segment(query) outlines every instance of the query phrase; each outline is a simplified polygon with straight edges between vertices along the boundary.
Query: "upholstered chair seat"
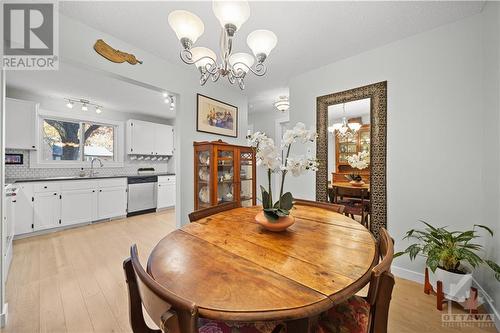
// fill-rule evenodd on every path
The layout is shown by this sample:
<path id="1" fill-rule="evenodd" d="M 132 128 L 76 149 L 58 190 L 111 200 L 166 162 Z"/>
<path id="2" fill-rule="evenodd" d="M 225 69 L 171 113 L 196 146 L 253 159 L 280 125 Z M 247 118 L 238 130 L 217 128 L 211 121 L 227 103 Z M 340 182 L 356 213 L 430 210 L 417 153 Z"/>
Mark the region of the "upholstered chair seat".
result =
<path id="1" fill-rule="evenodd" d="M 317 333 L 368 333 L 368 326 L 370 310 L 370 305 L 364 298 L 357 296 L 352 296 L 346 301 L 335 306 L 327 312 L 322 314 L 319 320 Z"/>
<path id="2" fill-rule="evenodd" d="M 284 325 L 276 322 L 262 322 L 252 323 L 230 322 L 225 322 L 208 320 L 201 317 L 198 322 L 198 328 L 199 333 L 276 333 L 280 332 L 283 333 L 285 332 Z"/>

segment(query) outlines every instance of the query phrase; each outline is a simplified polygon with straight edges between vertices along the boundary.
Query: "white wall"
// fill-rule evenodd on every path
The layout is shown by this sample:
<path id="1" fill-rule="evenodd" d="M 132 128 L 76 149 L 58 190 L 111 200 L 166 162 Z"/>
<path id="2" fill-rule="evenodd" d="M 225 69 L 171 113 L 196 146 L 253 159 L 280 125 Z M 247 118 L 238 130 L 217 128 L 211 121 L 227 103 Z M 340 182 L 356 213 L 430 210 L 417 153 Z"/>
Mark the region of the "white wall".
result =
<path id="1" fill-rule="evenodd" d="M 194 68 L 181 64 L 171 64 L 158 57 L 114 37 L 101 32 L 60 14 L 60 52 L 62 60 L 70 63 L 82 64 L 121 76 L 156 86 L 177 94 L 176 135 L 175 141 L 177 153 L 176 168 L 177 180 L 177 197 L 176 216 L 178 224 L 184 224 L 188 222 L 187 215 L 194 208 L 193 177 L 193 141 L 214 140 L 222 138 L 225 142 L 238 143 L 244 143 L 247 127 L 247 99 L 237 87 L 228 85 L 220 82 L 215 84 L 210 82 L 204 87 L 200 87 L 198 73 Z M 217 136 L 196 132 L 196 96 L 198 92 L 237 106 L 239 110 L 239 135 L 236 139 Z M 96 40 L 101 38 L 117 49 L 126 50 L 145 62 L 141 65 L 132 66 L 126 63 L 122 64 L 111 63 L 95 53 L 92 47 Z"/>
<path id="2" fill-rule="evenodd" d="M 500 203 L 500 116 L 500 2 L 488 2 L 483 10 L 483 25 L 482 32 L 483 54 L 483 86 L 484 96 L 483 137 L 483 168 L 482 177 L 483 195 L 482 210 L 484 214 L 482 222 L 495 231 L 495 239 L 489 239 L 487 255 L 498 263 L 500 262 L 500 215 L 499 211 Z M 483 268 L 481 278 L 483 286 L 493 298 L 496 309 L 500 314 L 500 284 L 495 279 L 490 270 Z M 497 328 L 500 328 L 500 318 L 497 318 Z"/>
<path id="3" fill-rule="evenodd" d="M 409 244 L 401 240 L 408 229 L 419 226 L 419 218 L 440 226 L 448 225 L 457 230 L 469 228 L 475 223 L 483 223 L 497 228 L 496 241 L 489 242 L 488 253 L 499 260 L 499 247 L 498 208 L 499 204 L 498 161 L 499 146 L 498 93 L 498 33 L 498 3 L 487 5 L 484 12 L 473 17 L 431 30 L 302 74 L 290 80 L 290 123 L 303 122 L 308 126 L 316 126 L 316 97 L 382 81 L 388 80 L 388 140 L 387 155 L 388 229 L 395 239 L 397 251 Z M 287 187 L 298 197 L 315 199 L 315 175 L 306 175 L 299 178 L 288 178 Z M 394 261 L 399 273 L 423 272 L 423 259 L 411 263 L 406 256 Z M 483 278 L 479 273 L 478 278 L 490 294 L 496 295 L 496 304 L 500 304 L 499 285 L 488 272 Z M 270 119 L 250 115 L 256 131 L 272 123 Z M 489 32 L 485 38 L 495 40 L 483 51 L 482 34 L 485 30 Z M 486 94 L 489 94 L 490 108 L 485 109 Z"/>

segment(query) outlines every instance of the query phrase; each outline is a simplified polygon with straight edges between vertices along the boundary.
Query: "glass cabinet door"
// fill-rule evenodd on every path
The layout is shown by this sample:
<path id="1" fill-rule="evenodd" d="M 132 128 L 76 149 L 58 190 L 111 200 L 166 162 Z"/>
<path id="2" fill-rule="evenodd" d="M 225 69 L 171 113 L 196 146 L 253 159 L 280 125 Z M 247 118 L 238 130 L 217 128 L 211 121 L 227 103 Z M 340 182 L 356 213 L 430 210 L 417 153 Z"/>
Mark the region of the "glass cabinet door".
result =
<path id="1" fill-rule="evenodd" d="M 211 184 L 210 165 L 210 150 L 205 150 L 197 152 L 198 163 L 197 178 L 198 208 L 205 208 L 211 206 L 210 193 Z"/>
<path id="2" fill-rule="evenodd" d="M 224 149 L 218 148 L 217 151 L 217 202 L 218 204 L 226 202 L 230 202 L 235 200 L 234 195 L 234 149 Z"/>
<path id="3" fill-rule="evenodd" d="M 239 169 L 240 177 L 240 201 L 242 207 L 247 207 L 252 206 L 255 199 L 255 195 L 253 185 L 253 176 L 254 172 L 253 157 L 253 152 L 240 152 L 240 171 Z"/>

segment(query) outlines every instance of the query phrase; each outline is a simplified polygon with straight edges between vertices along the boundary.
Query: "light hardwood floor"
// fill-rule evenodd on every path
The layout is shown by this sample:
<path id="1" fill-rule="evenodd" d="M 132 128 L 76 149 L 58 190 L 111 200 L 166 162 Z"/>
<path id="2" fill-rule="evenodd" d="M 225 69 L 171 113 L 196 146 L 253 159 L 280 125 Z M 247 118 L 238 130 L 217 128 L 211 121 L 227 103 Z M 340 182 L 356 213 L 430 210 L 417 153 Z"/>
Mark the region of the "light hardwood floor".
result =
<path id="1" fill-rule="evenodd" d="M 1 332 L 29 333 L 34 332 L 130 332 L 128 321 L 128 303 L 122 267 L 122 262 L 128 255 L 130 245 L 134 243 L 138 245 L 142 262 L 145 263 L 150 252 L 156 243 L 168 233 L 175 229 L 175 215 L 173 210 L 96 224 L 36 237 L 18 240 L 14 244 L 14 256 L 7 284 L 7 299 L 9 306 L 9 315 L 8 324 Z M 414 282 L 398 279 L 394 290 L 389 319 L 389 332 L 399 333 L 422 332 L 496 332 L 494 328 L 450 328 L 441 326 L 441 313 L 435 309 L 435 297 L 423 294 L 422 287 Z"/>

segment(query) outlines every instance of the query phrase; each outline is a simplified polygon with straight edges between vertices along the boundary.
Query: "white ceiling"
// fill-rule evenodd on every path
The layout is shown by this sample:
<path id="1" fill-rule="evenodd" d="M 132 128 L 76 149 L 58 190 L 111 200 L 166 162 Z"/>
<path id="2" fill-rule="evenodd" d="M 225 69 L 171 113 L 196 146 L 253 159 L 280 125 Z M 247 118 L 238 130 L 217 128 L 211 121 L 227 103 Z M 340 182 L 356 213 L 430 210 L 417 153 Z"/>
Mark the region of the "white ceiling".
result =
<path id="1" fill-rule="evenodd" d="M 60 63 L 58 71 L 8 71 L 6 78 L 7 86 L 51 98 L 60 99 L 63 104 L 65 98 L 86 99 L 103 107 L 104 111 L 109 110 L 139 114 L 143 114 L 163 118 L 175 118 L 175 111 L 170 111 L 170 106 L 165 103 L 161 92 L 110 77 L 98 72 L 88 70 L 64 63 Z"/>
<path id="2" fill-rule="evenodd" d="M 266 61 L 269 70 L 265 77 L 246 77 L 246 93 L 253 111 L 272 110 L 272 102 L 288 90 L 288 80 L 295 75 L 380 46 L 475 14 L 481 11 L 484 1 L 463 1 L 453 2 L 443 1 L 429 2 L 413 1 L 363 2 L 291 1 L 251 1 L 250 6 L 251 14 L 249 19 L 236 34 L 233 48 L 235 52 L 250 52 L 246 44 L 246 36 L 255 29 L 269 29 L 275 32 L 279 42 Z M 218 46 L 220 27 L 212 11 L 210 1 L 175 2 L 171 1 L 133 1 L 129 2 L 105 1 L 69 1 L 60 3 L 60 9 L 62 13 L 159 56 L 170 62 L 182 64 L 179 55 L 180 45 L 174 33 L 167 24 L 167 16 L 174 9 L 185 9 L 197 14 L 205 23 L 205 32 L 195 45 L 211 47 L 218 54 Z"/>
<path id="3" fill-rule="evenodd" d="M 344 112 L 343 103 L 339 104 L 333 105 L 328 106 L 328 114 L 329 124 L 339 122 L 344 115 L 347 119 L 360 117 L 369 119 L 370 111 L 370 98 L 366 99 L 358 100 L 345 103 L 345 114 Z"/>

